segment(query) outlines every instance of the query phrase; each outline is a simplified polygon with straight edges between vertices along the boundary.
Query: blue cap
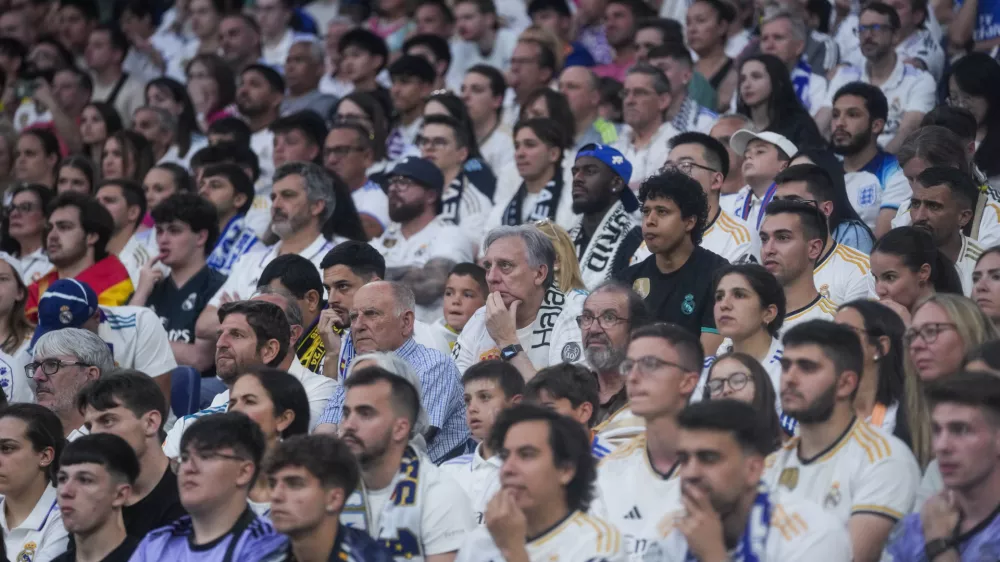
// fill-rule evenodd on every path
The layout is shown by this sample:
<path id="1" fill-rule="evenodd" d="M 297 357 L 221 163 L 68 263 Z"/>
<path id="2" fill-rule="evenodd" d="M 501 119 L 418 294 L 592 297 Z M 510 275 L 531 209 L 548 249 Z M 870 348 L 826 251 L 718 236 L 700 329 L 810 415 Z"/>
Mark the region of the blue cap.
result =
<path id="1" fill-rule="evenodd" d="M 81 328 L 98 310 L 98 298 L 93 289 L 85 283 L 74 279 L 69 278 L 59 280 L 50 285 L 46 292 L 42 294 L 38 306 L 38 324 L 28 348 L 33 349 L 38 339 L 43 335 L 49 332 L 65 328 Z"/>
<path id="2" fill-rule="evenodd" d="M 631 164 L 619 150 L 607 145 L 592 143 L 583 146 L 577 153 L 576 161 L 583 157 L 592 157 L 602 162 L 624 181 L 625 186 L 620 193 L 620 198 L 627 211 L 632 212 L 638 209 L 639 203 L 635 193 L 628 186 L 633 169 Z"/>
<path id="3" fill-rule="evenodd" d="M 388 172 L 388 177 L 401 176 L 409 178 L 421 184 L 426 188 L 442 192 L 444 187 L 444 179 L 442 173 L 435 164 L 423 158 L 412 156 L 401 159 L 392 170 Z"/>

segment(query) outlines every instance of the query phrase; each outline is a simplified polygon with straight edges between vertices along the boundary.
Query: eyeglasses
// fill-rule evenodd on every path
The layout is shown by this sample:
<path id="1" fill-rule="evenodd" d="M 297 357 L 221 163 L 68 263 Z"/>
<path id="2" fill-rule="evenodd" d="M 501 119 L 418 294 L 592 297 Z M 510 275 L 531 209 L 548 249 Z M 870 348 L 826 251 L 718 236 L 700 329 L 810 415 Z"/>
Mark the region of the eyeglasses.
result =
<path id="1" fill-rule="evenodd" d="M 737 372 L 726 378 L 713 379 L 708 381 L 707 386 L 712 396 L 720 395 L 723 391 L 727 383 L 732 391 L 739 391 L 746 387 L 752 380 L 748 373 Z"/>
<path id="2" fill-rule="evenodd" d="M 196 460 L 198 465 L 204 462 L 209 462 L 215 460 L 228 460 L 242 462 L 249 460 L 241 456 L 225 454 L 214 451 L 185 451 L 180 454 L 179 459 L 181 465 Z"/>
<path id="3" fill-rule="evenodd" d="M 11 204 L 8 208 L 8 213 L 12 214 L 16 211 L 23 214 L 29 214 L 40 207 L 34 203 L 28 202 L 17 204 Z"/>
<path id="4" fill-rule="evenodd" d="M 792 201 L 807 204 L 814 207 L 818 207 L 819 201 L 814 199 L 805 199 L 796 195 L 795 195 L 781 197 L 779 196 L 774 196 L 773 200 L 778 201 Z"/>
<path id="5" fill-rule="evenodd" d="M 620 95 L 621 99 L 626 99 L 629 95 L 633 95 L 636 97 L 648 97 L 654 95 L 653 91 L 642 88 L 637 88 L 635 89 L 625 89 L 621 90 Z"/>
<path id="6" fill-rule="evenodd" d="M 415 146 L 422 149 L 432 147 L 436 149 L 443 149 L 448 148 L 451 143 L 447 138 L 441 137 L 426 137 L 418 134 L 414 142 Z"/>
<path id="7" fill-rule="evenodd" d="M 597 316 L 587 313 L 582 314 L 576 317 L 577 324 L 582 329 L 586 329 L 590 327 L 596 319 L 601 328 L 606 330 L 620 323 L 627 322 L 628 319 L 620 317 L 609 311 Z"/>
<path id="8" fill-rule="evenodd" d="M 892 25 L 888 24 L 872 24 L 868 25 L 859 25 L 857 28 L 857 35 L 861 35 L 867 33 L 874 33 L 886 31 L 892 33 L 895 29 Z"/>
<path id="9" fill-rule="evenodd" d="M 40 362 L 33 362 L 28 364 L 24 367 L 27 378 L 34 378 L 36 370 L 40 368 L 42 373 L 46 376 L 50 377 L 56 375 L 63 367 L 72 366 L 89 367 L 93 365 L 77 361 L 64 361 L 57 359 L 47 359 Z"/>
<path id="10" fill-rule="evenodd" d="M 620 374 L 627 377 L 637 365 L 639 374 L 643 376 L 647 376 L 664 367 L 670 367 L 675 368 L 683 372 L 690 372 L 691 370 L 679 364 L 663 360 L 653 356 L 644 356 L 637 359 L 625 359 L 620 366 Z"/>
<path id="11" fill-rule="evenodd" d="M 904 333 L 903 340 L 908 347 L 919 337 L 927 344 L 933 344 L 941 333 L 948 330 L 952 330 L 956 328 L 955 323 L 947 323 L 940 322 L 924 324 L 918 328 L 911 328 Z"/>
<path id="12" fill-rule="evenodd" d="M 518 66 L 537 63 L 539 59 L 528 57 L 515 57 L 510 59 L 510 66 Z"/>
<path id="13" fill-rule="evenodd" d="M 667 162 L 661 169 L 661 171 L 666 171 L 677 170 L 686 175 L 690 176 L 693 171 L 696 168 L 713 173 L 718 172 L 715 169 L 701 165 L 689 160 L 685 160 L 678 162 Z"/>
<path id="14" fill-rule="evenodd" d="M 415 186 L 421 185 L 410 178 L 402 176 L 392 176 L 389 181 L 388 187 L 387 191 L 406 191 Z"/>

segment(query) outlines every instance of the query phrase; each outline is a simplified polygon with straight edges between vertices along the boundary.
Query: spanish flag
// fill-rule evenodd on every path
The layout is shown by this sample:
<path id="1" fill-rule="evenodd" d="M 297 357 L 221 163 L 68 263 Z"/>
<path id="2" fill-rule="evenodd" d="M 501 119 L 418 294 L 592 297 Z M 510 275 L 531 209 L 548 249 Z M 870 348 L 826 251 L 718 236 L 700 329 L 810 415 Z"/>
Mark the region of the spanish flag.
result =
<path id="1" fill-rule="evenodd" d="M 134 291 L 133 285 L 126 269 L 117 256 L 109 255 L 75 277 L 76 279 L 89 285 L 98 296 L 98 304 L 106 306 L 120 306 L 126 304 Z M 53 270 L 28 287 L 28 294 L 25 307 L 28 319 L 33 323 L 37 323 L 37 310 L 40 297 L 47 290 L 50 285 L 59 279 L 57 271 Z"/>

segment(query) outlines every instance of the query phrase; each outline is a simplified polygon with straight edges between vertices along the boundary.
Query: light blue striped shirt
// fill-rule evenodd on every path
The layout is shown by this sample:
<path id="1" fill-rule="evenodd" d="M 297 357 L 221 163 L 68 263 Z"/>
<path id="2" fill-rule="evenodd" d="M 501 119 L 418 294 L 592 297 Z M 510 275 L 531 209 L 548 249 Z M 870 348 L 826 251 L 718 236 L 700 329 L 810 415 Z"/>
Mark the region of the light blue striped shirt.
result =
<path id="1" fill-rule="evenodd" d="M 421 382 L 421 393 L 423 406 L 427 413 L 430 425 L 438 429 L 438 434 L 428 443 L 428 454 L 435 463 L 439 462 L 446 454 L 463 444 L 471 437 L 465 421 L 465 407 L 460 372 L 450 357 L 437 350 L 429 348 L 415 342 L 411 336 L 395 353 L 404 359 L 414 368 Z M 342 417 L 342 409 L 346 395 L 346 387 L 341 383 L 324 410 L 319 423 L 339 424 Z"/>

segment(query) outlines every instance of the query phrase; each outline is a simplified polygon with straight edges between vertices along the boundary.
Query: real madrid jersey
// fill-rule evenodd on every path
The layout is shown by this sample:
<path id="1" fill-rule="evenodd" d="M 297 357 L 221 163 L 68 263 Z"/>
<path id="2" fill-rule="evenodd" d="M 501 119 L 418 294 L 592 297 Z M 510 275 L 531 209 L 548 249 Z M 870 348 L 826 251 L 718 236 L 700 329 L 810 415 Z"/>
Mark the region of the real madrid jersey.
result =
<path id="1" fill-rule="evenodd" d="M 896 520 L 901 519 L 912 507 L 920 480 L 920 470 L 914 457 L 903 441 L 856 418 L 838 439 L 822 453 L 810 459 L 801 459 L 798 450 L 800 438 L 795 437 L 766 459 L 763 481 L 773 493 L 792 495 L 816 502 L 846 525 L 851 515 L 861 513 L 877 514 Z"/>
<path id="2" fill-rule="evenodd" d="M 870 271 L 869 256 L 848 246 L 833 241 L 832 247 L 828 248 L 814 268 L 814 282 L 818 292 L 838 306 L 854 300 L 877 298 L 873 277 Z"/>
<path id="3" fill-rule="evenodd" d="M 959 259 L 955 261 L 955 266 L 962 283 L 963 291 L 966 296 L 971 296 L 973 287 L 972 276 L 976 262 L 983 253 L 983 249 L 978 243 L 962 234 L 962 246 L 959 255 Z"/>
<path id="4" fill-rule="evenodd" d="M 5 549 L 10 560 L 18 562 L 48 562 L 64 552 L 67 547 L 69 536 L 63 525 L 61 513 L 57 501 L 57 490 L 50 484 L 45 490 L 28 516 L 20 525 L 12 529 L 8 527 L 5 511 L 5 499 L 0 496 L 0 527 L 2 527 Z"/>
<path id="5" fill-rule="evenodd" d="M 643 433 L 645 429 L 645 420 L 631 412 L 630 408 L 626 405 L 612 414 L 604 421 L 594 427 L 592 431 L 612 445 L 617 448 Z"/>
<path id="6" fill-rule="evenodd" d="M 138 285 L 140 270 L 150 259 L 158 254 L 158 249 L 155 242 L 155 236 L 150 236 L 147 231 L 132 235 L 118 254 L 118 258 L 125 267 L 134 285 Z"/>
<path id="7" fill-rule="evenodd" d="M 646 443 L 646 435 L 642 433 L 608 455 L 599 463 L 596 486 L 597 493 L 590 512 L 610 522 L 622 532 L 626 554 L 634 561 L 640 561 L 648 546 L 667 535 L 661 524 L 665 516 L 681 508 L 680 480 L 677 476 L 675 467 L 666 474 L 658 473 L 650 464 Z"/>
<path id="8" fill-rule="evenodd" d="M 155 284 L 146 302 L 146 306 L 158 315 L 160 321 L 167 332 L 169 341 L 174 342 L 195 343 L 195 326 L 198 316 L 218 290 L 225 282 L 226 276 L 206 266 L 187 281 L 182 288 L 177 287 L 172 276 L 167 276 Z"/>
<path id="9" fill-rule="evenodd" d="M 482 444 L 480 443 L 472 453 L 466 454 L 442 463 L 439 467 L 443 475 L 451 478 L 459 484 L 468 497 L 476 525 L 484 525 L 484 516 L 487 504 L 500 488 L 499 472 L 502 465 L 502 461 L 497 454 L 485 460 L 482 455 Z"/>
<path id="10" fill-rule="evenodd" d="M 517 330 L 517 338 L 536 370 L 564 362 L 585 364 L 581 332 L 575 318 L 580 314 L 587 295 L 583 291 L 573 290 L 565 294 L 554 287 L 549 287 L 533 322 L 528 326 Z M 473 364 L 492 359 L 500 359 L 500 349 L 489 334 L 486 325 L 486 310 L 485 306 L 475 312 L 465 326 L 452 350 L 452 356 L 462 374 Z"/>
<path id="11" fill-rule="evenodd" d="M 101 306 L 102 319 L 99 325 L 97 334 L 111 349 L 117 367 L 137 370 L 155 378 L 176 368 L 177 364 L 170 346 L 168 335 L 156 313 L 149 308 L 132 306 L 106 307 Z"/>
<path id="12" fill-rule="evenodd" d="M 552 529 L 537 537 L 530 537 L 525 544 L 529 562 L 623 562 L 627 559 L 623 550 L 624 545 L 621 534 L 613 525 L 602 519 L 579 511 L 571 513 Z M 455 562 L 502 562 L 505 558 L 485 527 L 480 527 L 468 535 L 459 551 Z"/>
<path id="13" fill-rule="evenodd" d="M 791 311 L 787 313 L 780 331 L 779 337 L 783 336 L 792 326 L 811 320 L 827 320 L 832 321 L 835 316 L 838 306 L 821 294 L 819 294 L 814 300 L 804 307 Z"/>
<path id="14" fill-rule="evenodd" d="M 721 208 L 715 220 L 707 226 L 700 246 L 726 259 L 731 263 L 740 263 L 747 260 L 751 255 L 755 260 L 760 252 L 760 243 L 756 232 L 750 228 L 746 222 Z"/>

